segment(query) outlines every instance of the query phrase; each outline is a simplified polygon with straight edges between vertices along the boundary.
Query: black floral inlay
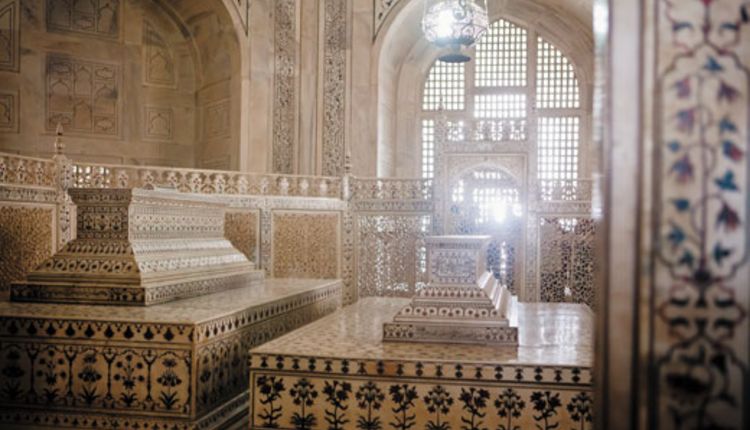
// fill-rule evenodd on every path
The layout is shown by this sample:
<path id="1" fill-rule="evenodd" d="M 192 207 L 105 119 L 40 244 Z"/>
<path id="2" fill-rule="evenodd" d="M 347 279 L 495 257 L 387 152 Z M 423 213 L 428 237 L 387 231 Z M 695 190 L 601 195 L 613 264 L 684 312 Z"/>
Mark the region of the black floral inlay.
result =
<path id="1" fill-rule="evenodd" d="M 325 420 L 329 425 L 327 430 L 343 430 L 349 421 L 344 414 L 348 407 L 346 403 L 352 391 L 351 383 L 347 382 L 334 381 L 332 382 L 325 381 L 322 392 L 325 394 L 327 403 L 333 407 L 325 409 Z"/>
<path id="2" fill-rule="evenodd" d="M 559 422 L 549 422 L 557 413 L 557 409 L 561 406 L 561 402 L 559 393 L 552 393 L 549 391 L 540 392 L 533 392 L 530 398 L 533 405 L 533 409 L 539 413 L 533 415 L 534 420 L 537 421 L 537 428 L 541 430 L 551 430 L 559 427 Z"/>
<path id="3" fill-rule="evenodd" d="M 461 387 L 461 393 L 458 398 L 463 403 L 463 408 L 466 413 L 461 418 L 462 425 L 461 430 L 487 430 L 487 427 L 482 427 L 483 423 L 482 420 L 486 415 L 485 411 L 490 395 L 489 391 L 482 389 L 478 389 L 471 387 L 467 389 Z"/>
<path id="4" fill-rule="evenodd" d="M 308 430 L 317 424 L 317 419 L 314 414 L 308 412 L 307 408 L 313 406 L 314 402 L 318 395 L 313 384 L 304 377 L 295 383 L 289 391 L 295 405 L 299 406 L 299 410 L 294 412 L 291 418 L 291 423 L 299 430 Z"/>
<path id="5" fill-rule="evenodd" d="M 450 426 L 448 422 L 444 421 L 444 416 L 448 414 L 454 401 L 450 393 L 441 385 L 437 385 L 426 394 L 423 399 L 428 411 L 433 414 L 433 418 L 427 421 L 426 430 L 450 430 Z"/>
<path id="6" fill-rule="evenodd" d="M 261 397 L 258 401 L 264 406 L 262 411 L 258 415 L 262 421 L 265 428 L 279 428 L 278 420 L 282 417 L 282 407 L 273 403 L 280 399 L 282 394 L 286 389 L 283 382 L 283 378 L 272 376 L 261 376 L 257 378 L 257 383 Z"/>
<path id="7" fill-rule="evenodd" d="M 414 426 L 416 422 L 416 414 L 410 413 L 418 396 L 415 385 L 410 387 L 408 384 L 396 384 L 389 387 L 389 392 L 392 402 L 396 405 L 391 409 L 395 416 L 395 420 L 389 424 L 397 430 L 407 430 Z"/>
<path id="8" fill-rule="evenodd" d="M 360 409 L 366 411 L 366 415 L 360 415 L 357 419 L 357 428 L 360 430 L 380 430 L 384 427 L 378 415 L 373 416 L 373 411 L 379 411 L 385 399 L 385 395 L 375 383 L 371 381 L 367 381 L 366 383 L 360 386 L 354 396 Z"/>

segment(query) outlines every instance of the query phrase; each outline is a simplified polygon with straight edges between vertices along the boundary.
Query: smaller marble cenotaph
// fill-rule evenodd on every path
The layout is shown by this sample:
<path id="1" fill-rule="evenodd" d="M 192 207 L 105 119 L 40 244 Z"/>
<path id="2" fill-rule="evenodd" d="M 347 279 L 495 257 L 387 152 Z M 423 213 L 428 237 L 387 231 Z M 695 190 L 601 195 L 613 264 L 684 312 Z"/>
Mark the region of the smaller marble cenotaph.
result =
<path id="1" fill-rule="evenodd" d="M 487 248 L 491 240 L 491 236 L 435 236 L 426 238 L 428 283 L 425 287 L 417 291 L 410 304 L 399 311 L 392 322 L 383 323 L 383 341 L 481 344 L 511 346 L 518 346 L 518 328 L 511 326 L 508 318 L 512 302 L 511 294 L 487 269 Z"/>

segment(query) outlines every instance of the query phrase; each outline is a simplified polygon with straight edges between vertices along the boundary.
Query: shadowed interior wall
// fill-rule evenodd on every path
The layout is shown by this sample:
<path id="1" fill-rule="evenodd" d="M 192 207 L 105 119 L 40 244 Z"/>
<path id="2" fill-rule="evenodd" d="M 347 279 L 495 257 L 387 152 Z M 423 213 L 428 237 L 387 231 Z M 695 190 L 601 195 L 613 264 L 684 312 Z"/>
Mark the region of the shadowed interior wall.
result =
<path id="1" fill-rule="evenodd" d="M 0 109 L 8 124 L 0 128 L 0 150 L 17 154 L 44 156 L 51 155 L 53 135 L 58 122 L 65 128 L 67 154 L 74 159 L 95 162 L 221 168 L 236 168 L 239 163 L 240 52 L 235 27 L 220 0 L 203 1 L 183 0 L 174 1 L 116 0 L 73 1 L 37 0 L 2 0 L 0 4 L 1 57 L 6 60 L 0 66 Z"/>

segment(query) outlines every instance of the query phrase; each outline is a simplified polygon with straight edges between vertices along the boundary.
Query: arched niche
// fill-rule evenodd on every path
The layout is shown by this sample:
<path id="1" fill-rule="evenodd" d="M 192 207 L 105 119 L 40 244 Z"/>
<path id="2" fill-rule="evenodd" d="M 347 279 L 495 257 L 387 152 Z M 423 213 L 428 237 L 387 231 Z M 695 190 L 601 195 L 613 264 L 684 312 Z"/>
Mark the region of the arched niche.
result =
<path id="1" fill-rule="evenodd" d="M 423 82 L 431 66 L 439 54 L 438 50 L 423 38 L 420 25 L 423 9 L 423 0 L 401 0 L 388 15 L 374 42 L 374 104 L 372 108 L 377 114 L 376 136 L 377 148 L 377 176 L 417 177 L 419 173 L 419 143 L 416 126 L 420 110 Z M 591 9 L 592 0 L 543 0 L 511 1 L 489 1 L 490 22 L 503 18 L 535 31 L 539 35 L 559 49 L 575 65 L 585 111 L 591 112 L 591 98 L 593 82 L 593 41 Z"/>

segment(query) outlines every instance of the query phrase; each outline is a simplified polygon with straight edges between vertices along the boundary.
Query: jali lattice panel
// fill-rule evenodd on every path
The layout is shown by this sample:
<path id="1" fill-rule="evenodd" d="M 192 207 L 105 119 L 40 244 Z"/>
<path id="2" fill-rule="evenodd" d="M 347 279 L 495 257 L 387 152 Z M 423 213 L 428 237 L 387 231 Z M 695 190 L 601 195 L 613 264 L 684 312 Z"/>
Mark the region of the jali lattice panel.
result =
<path id="1" fill-rule="evenodd" d="M 357 218 L 357 237 L 356 241 L 357 263 L 357 283 L 360 296 L 393 296 L 412 297 L 416 283 L 421 281 L 426 269 L 426 251 L 423 238 L 430 229 L 430 217 L 426 215 L 360 214 Z"/>
<path id="2" fill-rule="evenodd" d="M 540 221 L 539 265 L 540 299 L 546 302 L 561 302 L 568 301 L 587 304 L 593 308 L 595 304 L 594 281 L 594 239 L 596 222 L 592 219 L 578 218 L 542 217 Z"/>

